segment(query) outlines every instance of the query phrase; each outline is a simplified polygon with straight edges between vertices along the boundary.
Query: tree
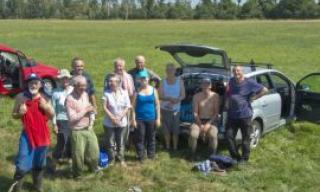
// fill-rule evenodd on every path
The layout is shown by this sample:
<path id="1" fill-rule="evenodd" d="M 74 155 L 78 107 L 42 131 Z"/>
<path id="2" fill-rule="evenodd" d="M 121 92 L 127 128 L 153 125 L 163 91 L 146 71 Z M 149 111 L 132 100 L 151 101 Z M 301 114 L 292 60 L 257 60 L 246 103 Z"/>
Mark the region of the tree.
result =
<path id="1" fill-rule="evenodd" d="M 258 0 L 260 6 L 262 10 L 263 14 L 265 18 L 275 18 L 277 17 L 276 12 L 277 4 L 277 0 Z"/>
<path id="2" fill-rule="evenodd" d="M 215 5 L 210 1 L 212 0 L 202 0 L 202 2 L 197 5 L 195 9 L 195 13 L 194 18 L 197 19 L 207 19 L 214 18 L 215 14 Z"/>
<path id="3" fill-rule="evenodd" d="M 245 2 L 241 8 L 240 14 L 240 18 L 263 18 L 263 12 L 261 7 L 258 1 L 259 0 L 249 0 Z"/>
<path id="4" fill-rule="evenodd" d="M 222 19 L 235 19 L 237 14 L 237 6 L 233 1 L 229 0 L 221 0 L 218 4 L 217 18 Z"/>
<path id="5" fill-rule="evenodd" d="M 309 18 L 316 18 L 318 15 L 319 17 L 318 12 L 317 5 L 314 0 L 281 0 L 278 5 L 277 8 L 276 13 L 278 17 L 283 18 L 304 18 L 302 19 Z"/>
<path id="6" fill-rule="evenodd" d="M 6 5 L 7 11 L 6 9 L 7 13 L 6 14 L 11 17 L 16 18 L 23 18 L 25 15 L 25 6 L 26 6 L 23 0 L 9 0 Z M 4 10 L 5 12 L 5 9 Z"/>

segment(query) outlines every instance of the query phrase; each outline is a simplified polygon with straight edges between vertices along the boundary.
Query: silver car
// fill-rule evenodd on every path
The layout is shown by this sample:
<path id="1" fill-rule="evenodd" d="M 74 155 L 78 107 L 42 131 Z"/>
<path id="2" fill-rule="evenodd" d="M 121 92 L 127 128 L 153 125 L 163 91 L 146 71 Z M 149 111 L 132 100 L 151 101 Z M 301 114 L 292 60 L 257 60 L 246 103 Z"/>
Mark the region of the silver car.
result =
<path id="1" fill-rule="evenodd" d="M 221 101 L 220 106 L 221 111 L 218 126 L 220 139 L 224 139 L 225 126 L 227 115 L 223 109 L 225 97 L 225 88 L 227 83 L 232 76 L 232 69 L 234 65 L 242 65 L 246 77 L 253 79 L 270 90 L 268 94 L 252 102 L 253 113 L 252 122 L 253 128 L 251 136 L 251 148 L 256 147 L 262 135 L 279 127 L 293 120 L 300 119 L 320 123 L 320 73 L 313 73 L 308 75 L 303 78 L 296 84 L 282 73 L 272 68 L 271 64 L 254 63 L 253 61 L 247 62 L 232 62 L 225 51 L 221 49 L 200 45 L 182 44 L 176 45 L 160 45 L 156 47 L 161 50 L 169 53 L 181 67 L 177 69 L 177 73 L 184 81 L 186 92 L 186 98 L 182 101 L 181 108 L 181 125 L 183 132 L 187 133 L 193 119 L 192 106 L 192 96 L 199 91 L 201 79 L 205 77 L 211 79 L 214 91 L 220 95 Z M 241 134 L 239 131 L 237 138 L 241 138 Z"/>

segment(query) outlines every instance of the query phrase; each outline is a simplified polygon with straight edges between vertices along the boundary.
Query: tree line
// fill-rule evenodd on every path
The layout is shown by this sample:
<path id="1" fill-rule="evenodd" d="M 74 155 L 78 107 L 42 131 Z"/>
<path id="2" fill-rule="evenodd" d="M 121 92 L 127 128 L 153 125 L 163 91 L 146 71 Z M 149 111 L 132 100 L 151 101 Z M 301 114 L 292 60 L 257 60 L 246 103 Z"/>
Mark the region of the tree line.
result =
<path id="1" fill-rule="evenodd" d="M 234 2 L 231 0 L 200 0 L 198 4 L 194 5 L 190 0 L 176 0 L 172 1 L 164 0 L 0 0 L 0 18 L 15 18 L 19 19 L 24 18 L 39 18 L 44 19 L 49 18 L 72 19 L 163 19 L 248 19 L 252 18 L 265 19 L 278 19 L 282 18 L 301 19 L 305 19 L 320 18 L 320 0 L 238 0 Z"/>

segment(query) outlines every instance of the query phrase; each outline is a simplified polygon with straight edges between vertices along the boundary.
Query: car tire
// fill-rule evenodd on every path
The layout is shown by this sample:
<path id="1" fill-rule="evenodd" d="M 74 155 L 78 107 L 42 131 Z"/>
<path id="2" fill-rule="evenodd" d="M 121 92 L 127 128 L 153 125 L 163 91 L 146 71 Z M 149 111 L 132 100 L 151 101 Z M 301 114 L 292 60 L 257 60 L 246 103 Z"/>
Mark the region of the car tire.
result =
<path id="1" fill-rule="evenodd" d="M 252 132 L 250 136 L 250 148 L 253 149 L 257 147 L 259 143 L 262 133 L 262 126 L 260 122 L 256 120 L 253 120 L 252 123 Z"/>
<path id="2" fill-rule="evenodd" d="M 51 97 L 53 90 L 54 89 L 56 85 L 54 81 L 53 80 L 48 78 L 44 78 L 43 81 L 43 83 L 44 89 L 43 89 L 45 93 L 46 94 Z"/>

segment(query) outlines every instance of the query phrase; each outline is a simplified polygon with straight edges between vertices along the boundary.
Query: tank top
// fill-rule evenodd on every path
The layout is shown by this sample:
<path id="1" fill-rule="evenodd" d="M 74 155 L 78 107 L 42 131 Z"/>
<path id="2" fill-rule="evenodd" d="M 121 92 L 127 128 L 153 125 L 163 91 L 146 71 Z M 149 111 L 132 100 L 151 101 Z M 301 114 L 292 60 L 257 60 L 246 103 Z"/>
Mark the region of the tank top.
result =
<path id="1" fill-rule="evenodd" d="M 167 79 L 164 79 L 163 82 L 163 94 L 166 98 L 167 97 L 179 98 L 180 94 L 180 78 L 176 78 L 175 83 L 170 85 L 169 83 L 168 85 Z M 161 104 L 161 109 L 170 110 L 168 111 L 173 111 L 177 112 L 180 111 L 180 102 L 172 106 L 169 106 L 170 102 L 168 101 L 162 101 Z"/>
<path id="2" fill-rule="evenodd" d="M 135 108 L 136 118 L 138 120 L 146 121 L 155 120 L 156 118 L 156 111 L 155 100 L 154 89 L 151 85 L 147 88 L 152 89 L 152 93 L 148 95 L 144 95 L 140 93 L 137 93 L 136 100 L 136 104 Z"/>

